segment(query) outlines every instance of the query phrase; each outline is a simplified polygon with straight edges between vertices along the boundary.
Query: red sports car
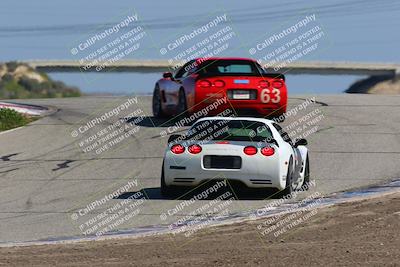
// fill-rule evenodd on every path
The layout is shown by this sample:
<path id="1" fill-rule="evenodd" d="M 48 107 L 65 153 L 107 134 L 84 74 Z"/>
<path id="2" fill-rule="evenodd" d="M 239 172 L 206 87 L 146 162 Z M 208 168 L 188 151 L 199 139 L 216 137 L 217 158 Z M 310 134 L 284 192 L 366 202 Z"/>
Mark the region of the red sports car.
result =
<path id="1" fill-rule="evenodd" d="M 200 111 L 203 115 L 215 115 L 220 113 L 225 110 L 230 109 L 237 114 L 254 115 L 259 115 L 271 117 L 278 117 L 286 112 L 287 100 L 287 89 L 285 83 L 285 78 L 283 74 L 267 73 L 254 59 L 242 58 L 198 58 L 188 62 L 178 69 L 175 74 L 168 72 L 164 73 L 162 79 L 158 80 L 155 86 L 152 103 L 153 113 L 155 117 L 160 117 L 175 116 L 183 114 L 192 114 Z"/>

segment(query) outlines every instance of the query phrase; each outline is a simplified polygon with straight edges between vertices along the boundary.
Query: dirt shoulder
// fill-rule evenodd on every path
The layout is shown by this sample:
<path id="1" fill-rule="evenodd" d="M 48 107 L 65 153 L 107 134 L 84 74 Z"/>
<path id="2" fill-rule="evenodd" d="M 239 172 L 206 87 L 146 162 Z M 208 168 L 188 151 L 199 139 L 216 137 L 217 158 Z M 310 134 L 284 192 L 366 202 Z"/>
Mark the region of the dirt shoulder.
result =
<path id="1" fill-rule="evenodd" d="M 276 237 L 271 234 L 263 237 L 257 227 L 266 220 L 259 220 L 250 222 L 210 228 L 198 232 L 192 237 L 188 238 L 181 234 L 177 236 L 168 235 L 131 239 L 110 240 L 63 245 L 51 245 L 5 248 L 0 248 L 0 265 L 8 266 L 12 265 L 69 266 L 98 266 L 107 265 L 122 266 L 126 265 L 139 266 L 300 266 L 400 266 L 400 192 L 377 198 L 342 204 L 317 210 L 316 214 L 286 232 Z"/>

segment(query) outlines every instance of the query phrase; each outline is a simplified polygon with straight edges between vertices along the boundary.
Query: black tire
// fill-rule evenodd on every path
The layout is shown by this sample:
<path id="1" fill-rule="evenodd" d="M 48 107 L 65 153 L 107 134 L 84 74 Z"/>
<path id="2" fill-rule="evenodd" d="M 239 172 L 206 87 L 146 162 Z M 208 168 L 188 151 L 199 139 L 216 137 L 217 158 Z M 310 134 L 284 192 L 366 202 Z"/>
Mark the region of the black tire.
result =
<path id="1" fill-rule="evenodd" d="M 294 191 L 293 180 L 293 175 L 292 164 L 292 160 L 291 158 L 289 164 L 288 169 L 286 181 L 286 185 L 285 189 L 280 192 L 280 196 L 283 197 L 289 195 L 291 195 L 295 190 Z"/>
<path id="2" fill-rule="evenodd" d="M 161 93 L 159 88 L 157 84 L 156 86 L 153 93 L 152 104 L 153 116 L 156 118 L 161 118 L 165 117 L 165 115 L 162 109 L 161 101 L 162 99 Z"/>
<path id="3" fill-rule="evenodd" d="M 164 197 L 174 197 L 179 196 L 179 194 L 183 191 L 178 188 L 179 187 L 174 186 L 170 186 L 166 185 L 165 181 L 164 170 L 164 161 L 162 165 L 161 180 L 160 187 L 161 195 Z"/>
<path id="4" fill-rule="evenodd" d="M 163 196 L 169 196 L 171 193 L 169 189 L 169 185 L 168 187 L 165 182 L 164 171 L 164 161 L 162 165 L 161 179 L 160 188 L 162 197 Z"/>
<path id="5" fill-rule="evenodd" d="M 177 115 L 181 116 L 185 116 L 187 111 L 187 102 L 185 93 L 183 88 L 181 88 L 179 92 L 179 98 L 177 110 Z"/>
<path id="6" fill-rule="evenodd" d="M 285 121 L 285 117 L 284 114 L 286 113 L 283 113 L 279 114 L 275 114 L 270 118 L 273 120 L 277 123 L 283 123 Z"/>
<path id="7" fill-rule="evenodd" d="M 310 178 L 309 163 L 309 159 L 307 154 L 307 157 L 305 167 L 304 181 L 303 182 L 302 188 L 305 188 L 307 191 L 309 188 Z"/>

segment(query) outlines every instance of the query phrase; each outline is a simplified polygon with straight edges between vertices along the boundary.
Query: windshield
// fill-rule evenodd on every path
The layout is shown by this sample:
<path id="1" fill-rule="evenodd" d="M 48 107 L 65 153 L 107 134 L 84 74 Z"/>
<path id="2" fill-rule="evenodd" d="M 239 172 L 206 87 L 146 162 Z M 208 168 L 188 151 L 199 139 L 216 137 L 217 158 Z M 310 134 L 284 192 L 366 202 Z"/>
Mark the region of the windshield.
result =
<path id="1" fill-rule="evenodd" d="M 261 122 L 244 120 L 225 120 L 207 120 L 201 121 L 193 125 L 189 130 L 185 139 L 196 140 L 216 140 L 239 141 L 253 141 L 257 142 L 261 141 L 270 140 L 273 138 L 272 134 L 268 126 Z"/>

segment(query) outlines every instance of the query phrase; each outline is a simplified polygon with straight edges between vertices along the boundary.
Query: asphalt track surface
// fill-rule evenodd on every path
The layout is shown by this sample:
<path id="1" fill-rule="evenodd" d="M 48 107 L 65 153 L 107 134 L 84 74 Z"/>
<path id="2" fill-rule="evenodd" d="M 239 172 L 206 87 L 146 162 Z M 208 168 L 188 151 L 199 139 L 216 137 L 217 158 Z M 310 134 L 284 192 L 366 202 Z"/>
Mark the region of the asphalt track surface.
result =
<path id="1" fill-rule="evenodd" d="M 22 102 L 57 107 L 58 111 L 25 127 L 0 134 L 0 243 L 17 242 L 75 236 L 83 236 L 80 225 L 137 192 L 144 189 L 146 200 L 141 204 L 139 213 L 112 230 L 124 229 L 173 223 L 211 200 L 197 201 L 189 207 L 163 219 L 159 216 L 179 204 L 183 200 L 163 199 L 159 191 L 161 166 L 167 138 L 160 136 L 160 132 L 167 131 L 171 124 L 165 121 L 163 125 L 151 119 L 151 97 L 139 97 L 137 104 L 131 106 L 126 114 L 121 114 L 95 126 L 89 131 L 74 138 L 70 133 L 89 121 L 127 101 L 127 97 L 84 97 L 80 98 L 28 100 Z M 317 124 L 319 130 L 307 137 L 309 143 L 312 179 L 316 180 L 316 186 L 310 190 L 326 194 L 380 183 L 400 177 L 400 96 L 356 95 L 320 95 L 316 96 L 317 103 L 313 103 L 306 109 L 287 119 L 283 125 L 288 125 L 310 111 L 318 109 L 324 116 Z M 84 153 L 79 145 L 82 140 L 110 125 L 118 119 L 137 109 L 141 109 L 147 117 L 138 123 L 139 130 L 108 150 L 98 155 L 93 152 Z M 73 218 L 82 208 L 127 184 L 129 181 L 136 181 L 138 185 L 131 188 L 130 192 L 97 207 L 88 214 Z M 262 207 L 271 200 L 245 198 L 241 200 L 234 200 L 229 209 L 230 214 Z M 289 110 L 300 104 L 312 95 L 291 96 L 289 100 Z"/>

